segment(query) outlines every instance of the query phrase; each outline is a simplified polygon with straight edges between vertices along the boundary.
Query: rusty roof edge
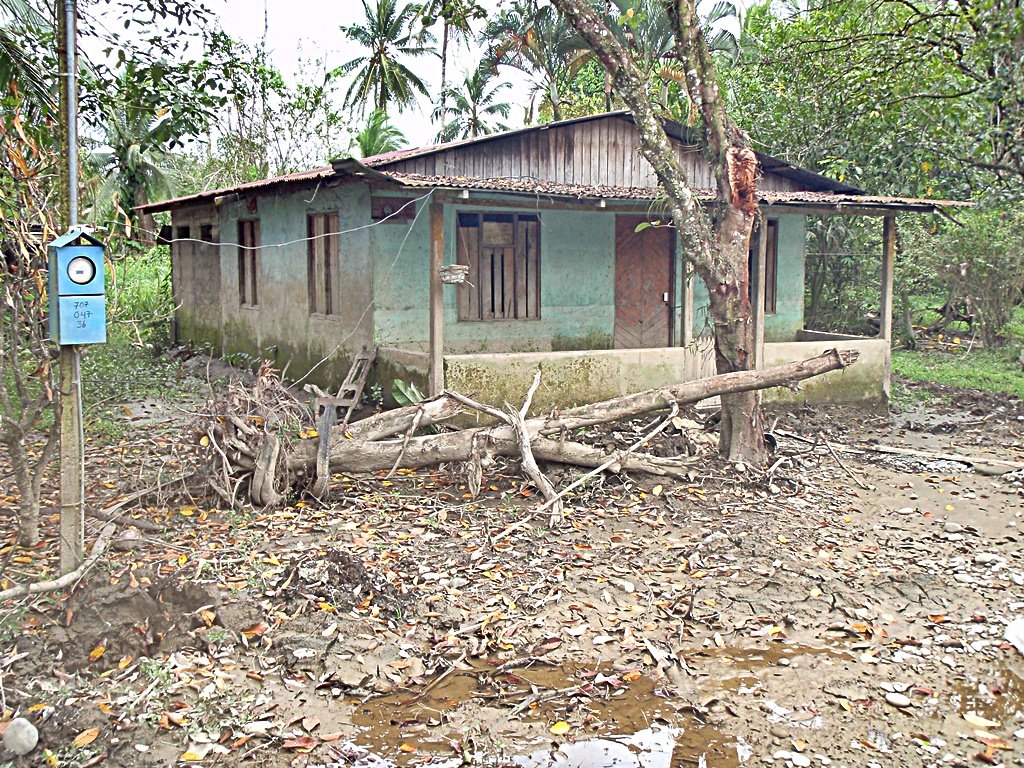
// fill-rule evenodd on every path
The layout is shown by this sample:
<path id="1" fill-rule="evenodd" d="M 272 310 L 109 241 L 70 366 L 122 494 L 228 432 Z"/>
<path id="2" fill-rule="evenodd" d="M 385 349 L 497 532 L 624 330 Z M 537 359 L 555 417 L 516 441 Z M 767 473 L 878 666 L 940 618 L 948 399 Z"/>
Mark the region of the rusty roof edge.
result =
<path id="1" fill-rule="evenodd" d="M 217 200 L 216 198 L 234 194 L 241 194 L 251 191 L 258 191 L 281 185 L 308 183 L 328 179 L 335 175 L 332 166 L 324 166 L 314 169 L 241 183 L 234 185 L 136 206 L 134 210 L 146 213 L 158 213 L 182 206 Z"/>

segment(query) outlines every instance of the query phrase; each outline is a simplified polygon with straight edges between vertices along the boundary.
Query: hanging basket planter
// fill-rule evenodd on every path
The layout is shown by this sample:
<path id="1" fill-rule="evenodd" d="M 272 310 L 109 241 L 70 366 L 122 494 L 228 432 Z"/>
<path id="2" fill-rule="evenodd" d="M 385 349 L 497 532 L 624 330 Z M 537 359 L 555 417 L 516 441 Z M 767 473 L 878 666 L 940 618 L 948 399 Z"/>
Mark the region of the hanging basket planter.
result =
<path id="1" fill-rule="evenodd" d="M 441 266 L 439 270 L 441 281 L 446 284 L 461 284 L 466 282 L 469 272 L 469 268 L 467 265 L 455 264 Z"/>

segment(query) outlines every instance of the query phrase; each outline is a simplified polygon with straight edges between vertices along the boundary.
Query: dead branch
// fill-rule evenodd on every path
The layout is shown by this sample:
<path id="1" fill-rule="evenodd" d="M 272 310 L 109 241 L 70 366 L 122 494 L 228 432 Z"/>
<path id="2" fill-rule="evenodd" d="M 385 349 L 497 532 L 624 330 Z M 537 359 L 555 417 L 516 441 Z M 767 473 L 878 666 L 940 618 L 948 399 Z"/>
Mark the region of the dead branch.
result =
<path id="1" fill-rule="evenodd" d="M 424 410 L 419 408 L 409 428 L 405 434 L 403 445 L 403 450 L 398 459 L 386 476 L 387 479 L 393 476 L 399 467 L 401 459 L 401 455 L 404 454 L 404 450 L 412 436 L 418 429 L 422 420 Z"/>
<path id="2" fill-rule="evenodd" d="M 560 499 L 592 477 L 615 465 L 621 468 L 623 459 L 628 455 L 660 433 L 672 423 L 672 419 L 678 414 L 678 404 L 673 403 L 669 415 L 653 430 L 648 433 L 629 447 L 625 451 L 612 453 L 606 460 L 589 472 L 585 474 L 556 494 L 556 498 L 548 500 L 526 517 L 508 526 L 489 541 L 491 546 L 527 524 L 538 514 L 555 502 L 560 503 Z M 548 527 L 555 524 L 554 515 Z M 658 457 L 644 457 L 649 461 Z M 578 446 L 583 449 L 587 446 Z"/>
<path id="3" fill-rule="evenodd" d="M 606 470 L 614 464 L 621 466 L 622 460 L 628 455 L 633 453 L 667 428 L 678 414 L 679 408 L 678 404 L 673 403 L 669 414 L 652 430 L 631 445 L 623 451 L 614 453 L 602 464 L 582 476 L 558 493 L 559 499 L 581 485 L 589 479 Z M 536 511 L 541 512 L 550 502 L 546 502 Z"/>
<path id="4" fill-rule="evenodd" d="M 56 591 L 72 585 L 83 577 L 98 561 L 104 553 L 116 529 L 115 523 L 108 523 L 101 531 L 95 542 L 87 560 L 78 568 L 56 579 L 20 585 L 0 592 L 0 602 L 40 593 Z"/>
<path id="5" fill-rule="evenodd" d="M 262 372 L 249 392 L 236 385 L 223 401 L 212 404 L 206 421 L 196 425 L 194 434 L 204 435 L 199 454 L 206 462 L 204 473 L 208 481 L 233 499 L 239 491 L 260 507 L 282 504 L 289 489 L 314 477 L 321 480 L 331 472 L 359 474 L 452 463 L 482 462 L 481 457 L 498 456 L 520 457 L 525 471 L 555 509 L 561 497 L 537 466 L 537 459 L 594 468 L 641 471 L 668 477 L 685 477 L 681 462 L 634 452 L 637 446 L 625 452 L 611 453 L 561 437 L 577 429 L 672 409 L 710 397 L 776 386 L 791 386 L 813 376 L 847 367 L 857 359 L 857 352 L 832 350 L 813 358 L 765 370 L 742 371 L 642 392 L 549 414 L 527 417 L 541 377 L 538 372 L 521 408 L 503 411 L 455 392 L 348 425 L 346 433 L 332 428 L 327 440 L 292 440 L 313 419 Z M 417 435 L 418 430 L 450 419 L 469 407 L 498 423 L 435 434 Z M 329 447 L 326 465 L 316 454 L 325 442 Z"/>

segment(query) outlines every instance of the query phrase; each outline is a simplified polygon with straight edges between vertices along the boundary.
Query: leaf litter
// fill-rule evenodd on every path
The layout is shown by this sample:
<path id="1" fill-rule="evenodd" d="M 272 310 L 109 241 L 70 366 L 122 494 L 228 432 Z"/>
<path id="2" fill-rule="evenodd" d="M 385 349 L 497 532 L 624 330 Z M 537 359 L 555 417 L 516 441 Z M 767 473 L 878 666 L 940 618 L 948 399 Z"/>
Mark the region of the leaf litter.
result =
<path id="1" fill-rule="evenodd" d="M 972 475 L 963 465 L 906 463 L 854 451 L 871 439 L 974 453 L 996 444 L 1021 458 L 1020 406 L 970 427 L 954 408 L 946 415 L 956 429 L 918 431 L 919 416 L 874 419 L 855 412 L 802 411 L 778 415 L 779 450 L 766 473 L 722 462 L 712 455 L 714 441 L 695 418 L 683 420 L 651 450 L 699 457 L 689 482 L 609 474 L 567 496 L 563 526 L 524 525 L 495 541 L 538 502 L 513 465 L 495 464 L 475 499 L 456 470 L 398 471 L 392 479 L 334 477 L 329 505 L 304 500 L 281 510 L 222 511 L 201 498 L 162 499 L 129 512 L 170 532 L 132 531 L 106 563 L 68 595 L 41 597 L 4 618 L 5 721 L 19 713 L 36 721 L 49 764 L 162 765 L 170 764 L 383 765 L 465 760 L 471 764 L 550 765 L 566 757 L 549 743 L 578 743 L 593 758 L 647 730 L 669 733 L 677 759 L 723 766 L 761 759 L 781 765 L 873 764 L 883 753 L 912 764 L 1008 761 L 1019 754 L 1024 734 L 1020 656 L 1003 635 L 1009 622 L 1024 615 L 1024 580 L 1017 527 L 1023 509 L 1018 478 Z M 147 450 L 91 451 L 93 498 L 128 492 L 118 480 L 171 451 L 167 438 L 154 431 Z M 21 580 L 56 568 L 43 549 L 17 553 L 8 576 Z M 626 423 L 590 437 L 606 444 L 627 445 L 646 425 Z M 861 482 L 853 483 L 827 445 L 843 447 L 842 460 Z M 574 471 L 555 467 L 547 473 L 558 483 L 571 481 Z"/>

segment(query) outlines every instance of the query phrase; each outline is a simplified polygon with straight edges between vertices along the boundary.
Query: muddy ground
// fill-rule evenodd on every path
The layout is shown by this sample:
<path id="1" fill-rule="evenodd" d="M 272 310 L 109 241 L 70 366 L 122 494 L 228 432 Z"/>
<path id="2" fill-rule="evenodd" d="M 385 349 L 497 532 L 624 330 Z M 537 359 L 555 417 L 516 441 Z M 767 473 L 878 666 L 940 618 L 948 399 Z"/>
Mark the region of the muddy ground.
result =
<path id="1" fill-rule="evenodd" d="M 511 465 L 487 475 L 480 499 L 470 499 L 457 467 L 400 473 L 390 480 L 336 477 L 329 506 L 303 500 L 282 511 L 223 511 L 200 499 L 170 499 L 129 511 L 135 518 L 164 527 L 163 533 L 123 525 L 114 551 L 74 590 L 5 606 L 0 631 L 4 723 L 17 714 L 38 724 L 40 745 L 13 765 L 162 766 L 179 764 L 283 766 L 502 765 L 528 766 L 945 765 L 1024 764 L 1024 657 L 1002 638 L 1009 620 L 1024 616 L 1024 471 L 872 452 L 872 444 L 1024 461 L 1024 408 L 1019 401 L 977 393 L 912 389 L 905 412 L 877 416 L 835 408 L 776 413 L 777 451 L 767 472 L 716 460 L 713 435 L 684 424 L 656 449 L 692 464 L 691 482 L 610 475 L 570 498 L 565 520 L 550 528 L 547 513 L 529 519 L 537 500 Z M 146 418 L 121 445 L 91 447 L 89 500 L 96 507 L 117 500 L 167 466 L 178 419 Z M 34 551 L 17 550 L 4 577 L 19 581 L 54 568 L 52 538 Z M 651 425 L 640 421 L 594 437 L 598 442 L 628 444 Z M 569 483 L 576 469 L 547 467 L 557 486 Z M 146 414 L 174 410 L 151 401 Z"/>

